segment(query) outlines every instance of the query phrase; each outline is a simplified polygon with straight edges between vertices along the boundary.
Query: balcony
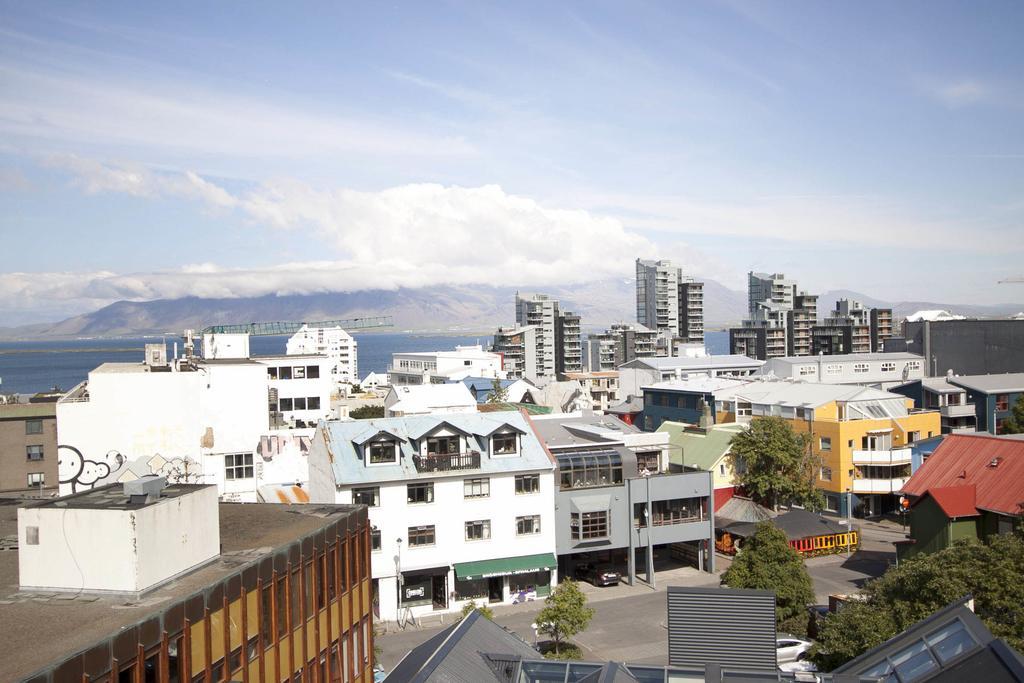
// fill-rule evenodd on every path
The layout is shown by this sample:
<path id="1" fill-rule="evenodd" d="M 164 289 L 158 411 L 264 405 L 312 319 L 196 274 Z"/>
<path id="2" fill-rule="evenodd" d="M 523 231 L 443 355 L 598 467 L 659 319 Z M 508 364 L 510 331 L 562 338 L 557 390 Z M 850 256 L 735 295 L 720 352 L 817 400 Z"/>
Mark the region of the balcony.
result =
<path id="1" fill-rule="evenodd" d="M 477 450 L 461 453 L 417 455 L 413 455 L 413 461 L 417 471 L 421 473 L 458 471 L 476 469 L 480 469 L 481 455 Z"/>
<path id="2" fill-rule="evenodd" d="M 893 479 L 854 479 L 852 491 L 855 493 L 868 494 L 887 494 L 896 493 L 901 490 L 906 483 L 907 478 L 897 478 Z"/>
<path id="3" fill-rule="evenodd" d="M 976 412 L 974 404 L 963 404 L 959 405 L 948 405 L 940 407 L 939 410 L 941 416 L 949 418 L 972 417 L 976 417 Z"/>
<path id="4" fill-rule="evenodd" d="M 905 465 L 911 463 L 911 449 L 907 448 L 902 449 L 884 450 L 854 450 L 852 456 L 854 465 Z"/>

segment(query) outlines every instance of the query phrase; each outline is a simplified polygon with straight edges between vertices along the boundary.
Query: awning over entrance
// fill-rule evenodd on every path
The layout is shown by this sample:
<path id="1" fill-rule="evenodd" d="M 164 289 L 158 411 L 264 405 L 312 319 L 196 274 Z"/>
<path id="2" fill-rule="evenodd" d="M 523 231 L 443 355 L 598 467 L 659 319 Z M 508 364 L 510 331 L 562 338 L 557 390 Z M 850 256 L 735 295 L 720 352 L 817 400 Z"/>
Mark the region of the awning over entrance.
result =
<path id="1" fill-rule="evenodd" d="M 534 555 L 460 563 L 454 565 L 457 578 L 461 580 L 473 580 L 501 576 L 530 573 L 538 571 L 551 570 L 557 566 L 557 562 L 553 553 L 542 553 Z"/>

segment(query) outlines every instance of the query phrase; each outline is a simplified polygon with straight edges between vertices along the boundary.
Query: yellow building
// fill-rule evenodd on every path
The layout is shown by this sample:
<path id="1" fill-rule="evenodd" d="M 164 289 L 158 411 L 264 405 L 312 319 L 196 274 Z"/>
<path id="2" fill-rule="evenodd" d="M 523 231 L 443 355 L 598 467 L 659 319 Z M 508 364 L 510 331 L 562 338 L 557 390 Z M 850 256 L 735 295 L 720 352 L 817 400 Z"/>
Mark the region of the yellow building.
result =
<path id="1" fill-rule="evenodd" d="M 915 411 L 913 401 L 897 394 L 859 386 L 833 385 L 779 381 L 758 381 L 715 392 L 715 413 L 717 422 L 746 422 L 757 416 L 777 416 L 789 421 L 797 432 L 811 433 L 813 454 L 820 458 L 816 484 L 826 495 L 826 510 L 845 513 L 844 494 L 852 494 L 855 515 L 872 516 L 894 511 L 898 504 L 898 493 L 911 474 L 911 443 L 941 433 L 939 411 Z"/>

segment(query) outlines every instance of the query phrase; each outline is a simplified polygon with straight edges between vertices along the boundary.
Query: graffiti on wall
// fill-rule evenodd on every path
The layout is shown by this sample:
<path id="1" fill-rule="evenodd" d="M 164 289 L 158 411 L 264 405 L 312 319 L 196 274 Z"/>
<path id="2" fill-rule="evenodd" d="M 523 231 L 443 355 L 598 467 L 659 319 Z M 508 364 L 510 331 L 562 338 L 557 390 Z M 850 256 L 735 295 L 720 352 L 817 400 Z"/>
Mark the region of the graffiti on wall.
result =
<path id="1" fill-rule="evenodd" d="M 61 495 L 78 492 L 113 483 L 122 483 L 153 474 L 166 477 L 169 483 L 201 483 L 203 475 L 201 463 L 188 457 L 166 458 L 158 454 L 130 459 L 113 450 L 94 460 L 86 457 L 74 446 L 58 445 L 58 470 Z"/>

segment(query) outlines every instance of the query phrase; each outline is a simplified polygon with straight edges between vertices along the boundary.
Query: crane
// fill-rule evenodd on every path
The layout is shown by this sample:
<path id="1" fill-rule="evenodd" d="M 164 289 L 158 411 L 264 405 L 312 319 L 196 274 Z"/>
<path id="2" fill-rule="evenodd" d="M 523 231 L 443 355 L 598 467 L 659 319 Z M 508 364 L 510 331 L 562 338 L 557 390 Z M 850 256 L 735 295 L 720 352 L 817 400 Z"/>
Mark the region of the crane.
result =
<path id="1" fill-rule="evenodd" d="M 340 327 L 347 330 L 360 329 L 358 330 L 392 327 L 393 323 L 391 316 L 377 316 L 371 317 L 310 322 L 255 322 L 240 324 L 218 325 L 208 326 L 201 331 L 199 335 L 214 334 L 248 334 L 252 336 L 281 335 L 297 333 L 304 325 L 313 328 L 327 328 Z"/>

